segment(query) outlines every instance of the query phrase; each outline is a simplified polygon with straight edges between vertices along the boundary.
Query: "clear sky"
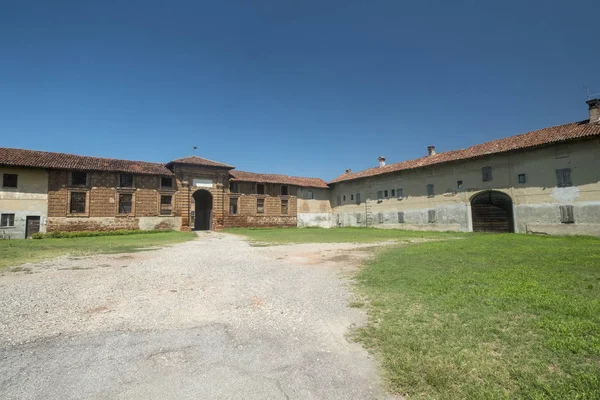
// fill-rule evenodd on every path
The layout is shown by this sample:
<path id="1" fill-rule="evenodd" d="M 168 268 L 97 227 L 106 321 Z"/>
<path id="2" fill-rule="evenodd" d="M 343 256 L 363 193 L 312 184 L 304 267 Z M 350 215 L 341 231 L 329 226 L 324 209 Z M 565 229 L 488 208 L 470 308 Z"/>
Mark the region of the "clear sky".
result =
<path id="1" fill-rule="evenodd" d="M 376 165 L 380 154 L 392 162 L 424 156 L 428 145 L 436 145 L 438 151 L 451 150 L 552 125 L 586 119 L 585 86 L 600 93 L 600 1 L 399 1 L 305 0 L 169 1 L 137 0 L 123 1 L 0 1 L 0 146 L 162 162 L 192 154 L 192 146 L 198 146 L 197 155 L 235 165 L 240 170 L 333 178 L 349 167 L 356 171 Z"/>

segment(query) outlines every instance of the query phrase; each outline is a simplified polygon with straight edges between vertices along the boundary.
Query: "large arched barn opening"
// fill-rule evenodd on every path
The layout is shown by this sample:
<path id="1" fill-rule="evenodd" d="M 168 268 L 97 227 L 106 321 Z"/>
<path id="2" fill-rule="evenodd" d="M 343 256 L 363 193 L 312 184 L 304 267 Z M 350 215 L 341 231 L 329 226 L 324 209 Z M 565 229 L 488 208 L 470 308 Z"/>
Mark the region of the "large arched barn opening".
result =
<path id="1" fill-rule="evenodd" d="M 502 192 L 496 191 L 485 191 L 474 196 L 471 200 L 471 205 L 473 229 L 474 232 L 495 232 L 499 233 L 506 232 L 514 232 L 513 204 L 510 196 Z"/>
<path id="2" fill-rule="evenodd" d="M 194 227 L 195 230 L 211 230 L 212 214 L 213 198 L 210 192 L 206 190 L 201 189 L 193 193 L 193 197 L 195 204 L 194 212 L 195 210 Z"/>

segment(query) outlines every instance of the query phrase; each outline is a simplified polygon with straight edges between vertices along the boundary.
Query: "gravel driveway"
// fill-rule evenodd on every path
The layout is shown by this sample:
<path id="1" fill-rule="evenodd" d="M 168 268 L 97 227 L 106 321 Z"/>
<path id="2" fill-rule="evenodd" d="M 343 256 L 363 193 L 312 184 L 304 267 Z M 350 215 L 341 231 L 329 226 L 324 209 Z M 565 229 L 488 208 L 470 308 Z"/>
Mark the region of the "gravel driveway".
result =
<path id="1" fill-rule="evenodd" d="M 0 384 L 3 399 L 169 399 L 387 399 L 381 390 L 374 363 L 362 347 L 346 339 L 345 335 L 353 324 L 364 323 L 364 313 L 347 307 L 349 296 L 346 266 L 356 245 L 344 244 L 253 247 L 239 237 L 211 232 L 194 241 L 144 253 L 57 259 L 5 272 L 0 281 Z"/>

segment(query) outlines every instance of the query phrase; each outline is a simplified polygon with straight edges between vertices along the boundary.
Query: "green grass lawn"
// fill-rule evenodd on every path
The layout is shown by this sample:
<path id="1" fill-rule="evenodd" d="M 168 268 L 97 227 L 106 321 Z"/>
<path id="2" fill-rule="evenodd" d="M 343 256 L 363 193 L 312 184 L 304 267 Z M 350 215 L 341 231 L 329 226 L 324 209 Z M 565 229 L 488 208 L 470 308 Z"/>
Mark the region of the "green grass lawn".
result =
<path id="1" fill-rule="evenodd" d="M 397 240 L 407 240 L 415 238 L 447 238 L 464 236 L 466 234 L 454 232 L 436 232 L 426 231 L 422 232 L 395 230 L 387 230 L 371 228 L 339 228 L 331 229 L 309 228 L 228 228 L 223 232 L 242 235 L 247 237 L 256 242 L 272 244 L 299 243 L 331 243 L 354 242 L 364 243 Z"/>
<path id="2" fill-rule="evenodd" d="M 0 268 L 22 264 L 28 262 L 36 262 L 43 259 L 52 258 L 67 254 L 74 255 L 82 255 L 104 253 L 122 253 L 138 251 L 144 248 L 164 245 L 182 242 L 194 239 L 196 234 L 188 232 L 163 232 L 147 234 L 144 233 L 124 236 L 107 236 L 58 239 L 24 240 L 0 240 Z"/>
<path id="3" fill-rule="evenodd" d="M 355 332 L 355 337 L 380 357 L 386 381 L 391 391 L 406 394 L 408 398 L 473 399 L 511 398 L 600 399 L 600 239 L 591 238 L 543 237 L 509 234 L 505 235 L 471 235 L 462 240 L 429 242 L 381 251 L 357 276 L 358 293 L 367 306 L 371 324 Z"/>

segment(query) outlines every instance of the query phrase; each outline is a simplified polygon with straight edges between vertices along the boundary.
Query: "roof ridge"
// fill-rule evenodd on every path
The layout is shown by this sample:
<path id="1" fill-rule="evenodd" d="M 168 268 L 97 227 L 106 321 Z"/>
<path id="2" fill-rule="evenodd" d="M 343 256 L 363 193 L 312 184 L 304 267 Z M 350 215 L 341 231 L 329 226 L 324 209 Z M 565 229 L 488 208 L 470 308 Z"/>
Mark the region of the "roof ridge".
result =
<path id="1" fill-rule="evenodd" d="M 51 154 L 52 155 L 57 155 L 77 157 L 91 158 L 96 159 L 103 160 L 124 161 L 131 162 L 135 162 L 165 166 L 165 163 L 154 162 L 150 161 L 134 160 L 119 158 L 105 157 L 95 156 L 81 155 L 70 153 L 58 152 L 41 150 L 25 149 L 21 148 L 5 147 L 0 147 L 0 149 L 15 150 L 31 152 Z"/>
<path id="2" fill-rule="evenodd" d="M 319 177 L 311 177 L 295 175 L 281 174 L 267 173 L 255 172 L 238 170 L 236 169 L 236 170 L 231 172 L 237 172 L 253 174 L 260 175 L 270 175 L 287 177 L 298 178 L 321 179 L 325 182 L 327 182 L 326 181 Z"/>

